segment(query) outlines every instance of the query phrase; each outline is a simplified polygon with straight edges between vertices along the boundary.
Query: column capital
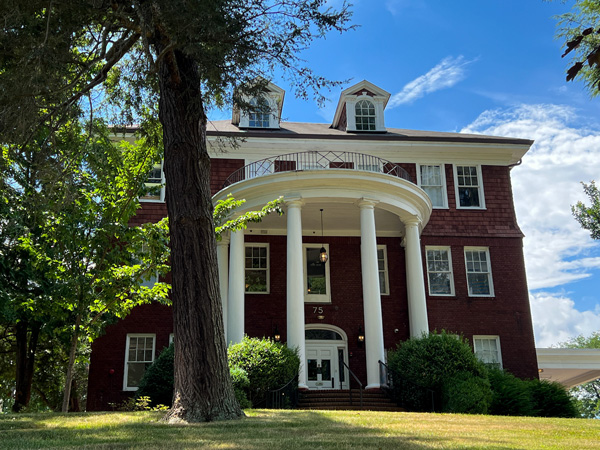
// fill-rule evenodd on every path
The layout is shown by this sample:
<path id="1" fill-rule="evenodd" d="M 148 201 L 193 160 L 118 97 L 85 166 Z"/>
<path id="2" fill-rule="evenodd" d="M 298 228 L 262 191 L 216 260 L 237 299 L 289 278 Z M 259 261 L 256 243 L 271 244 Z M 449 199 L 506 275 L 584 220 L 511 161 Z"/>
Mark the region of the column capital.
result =
<path id="1" fill-rule="evenodd" d="M 365 197 L 362 198 L 356 202 L 356 205 L 361 209 L 372 209 L 376 206 L 375 205 L 379 203 L 379 200 Z"/>
<path id="2" fill-rule="evenodd" d="M 305 202 L 300 196 L 288 196 L 290 197 L 285 197 L 283 201 L 284 201 L 285 205 L 289 207 L 302 208 L 300 207 L 304 206 Z"/>
<path id="3" fill-rule="evenodd" d="M 221 239 L 216 241 L 218 247 L 219 246 L 229 245 L 230 241 L 229 233 L 223 234 L 221 234 Z"/>
<path id="4" fill-rule="evenodd" d="M 403 224 L 404 222 L 405 227 L 417 227 L 421 225 L 422 223 L 422 219 L 416 216 L 408 219 L 402 220 Z"/>

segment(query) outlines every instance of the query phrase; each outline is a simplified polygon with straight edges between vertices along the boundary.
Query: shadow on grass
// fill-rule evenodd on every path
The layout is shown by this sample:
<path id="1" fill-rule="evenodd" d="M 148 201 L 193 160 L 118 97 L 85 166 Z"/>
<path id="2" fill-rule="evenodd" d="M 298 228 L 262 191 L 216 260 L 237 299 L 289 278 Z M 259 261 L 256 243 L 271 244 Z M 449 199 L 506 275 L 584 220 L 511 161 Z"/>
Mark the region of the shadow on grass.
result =
<path id="1" fill-rule="evenodd" d="M 383 449 L 427 450 L 432 448 L 471 449 L 487 448 L 497 450 L 525 448 L 490 436 L 473 436 L 462 438 L 455 433 L 451 436 L 436 431 L 434 422 L 430 427 L 421 425 L 413 427 L 411 422 L 416 416 L 404 413 L 341 412 L 249 410 L 245 419 L 237 421 L 206 423 L 187 425 L 170 425 L 160 422 L 163 413 L 113 413 L 16 415 L 0 416 L 0 449 L 49 448 L 205 448 L 267 450 L 372 448 Z"/>

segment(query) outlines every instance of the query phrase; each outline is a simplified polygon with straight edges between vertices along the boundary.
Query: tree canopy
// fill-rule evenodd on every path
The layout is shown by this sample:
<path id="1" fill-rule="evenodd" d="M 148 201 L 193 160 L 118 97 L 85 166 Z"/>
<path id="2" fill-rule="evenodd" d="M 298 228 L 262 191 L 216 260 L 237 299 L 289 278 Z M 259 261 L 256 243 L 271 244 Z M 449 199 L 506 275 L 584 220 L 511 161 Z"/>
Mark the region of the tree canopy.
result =
<path id="1" fill-rule="evenodd" d="M 139 121 L 142 134 L 146 120 L 156 117 L 157 104 L 162 133 L 171 252 L 172 294 L 175 343 L 175 399 L 167 418 L 172 421 L 205 421 L 236 418 L 243 415 L 234 397 L 228 374 L 216 259 L 216 250 L 209 180 L 210 162 L 206 141 L 206 107 L 234 105 L 251 108 L 247 99 L 263 91 L 268 80 L 275 74 L 289 81 L 297 95 L 323 101 L 320 89 L 338 85 L 315 74 L 300 57 L 301 51 L 331 31 L 341 32 L 351 28 L 349 5 L 344 1 L 338 10 L 331 9 L 325 0 L 116 0 L 6 0 L 0 3 L 0 16 L 3 26 L 0 36 L 0 134 L 4 141 L 20 145 L 30 144 L 41 126 L 54 133 L 62 124 L 84 111 L 95 112 L 94 98 L 112 97 L 122 119 Z"/>
<path id="2" fill-rule="evenodd" d="M 562 56 L 570 55 L 570 67 L 567 71 L 566 81 L 570 81 L 577 78 L 584 81 L 591 95 L 595 96 L 600 94 L 600 0 L 576 0 L 572 12 L 566 13 L 559 16 L 559 29 L 557 36 L 565 41 L 565 51 Z"/>
<path id="3" fill-rule="evenodd" d="M 591 203 L 589 206 L 580 201 L 572 207 L 572 212 L 577 221 L 580 223 L 581 227 L 589 231 L 592 239 L 600 239 L 600 191 L 593 180 L 589 184 L 583 183 L 583 188 Z"/>

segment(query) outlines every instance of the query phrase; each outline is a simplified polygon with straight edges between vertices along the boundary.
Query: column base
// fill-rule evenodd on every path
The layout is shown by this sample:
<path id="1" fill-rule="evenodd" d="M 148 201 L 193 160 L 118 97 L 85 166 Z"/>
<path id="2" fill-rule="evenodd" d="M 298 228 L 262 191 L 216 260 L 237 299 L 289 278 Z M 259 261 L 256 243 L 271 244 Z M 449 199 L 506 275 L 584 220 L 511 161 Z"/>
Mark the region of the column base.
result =
<path id="1" fill-rule="evenodd" d="M 298 389 L 301 390 L 309 390 L 309 388 L 306 384 L 302 383 L 299 383 L 298 385 Z"/>
<path id="2" fill-rule="evenodd" d="M 381 389 L 381 384 L 379 383 L 374 383 L 367 385 L 365 388 L 365 390 L 377 389 Z"/>

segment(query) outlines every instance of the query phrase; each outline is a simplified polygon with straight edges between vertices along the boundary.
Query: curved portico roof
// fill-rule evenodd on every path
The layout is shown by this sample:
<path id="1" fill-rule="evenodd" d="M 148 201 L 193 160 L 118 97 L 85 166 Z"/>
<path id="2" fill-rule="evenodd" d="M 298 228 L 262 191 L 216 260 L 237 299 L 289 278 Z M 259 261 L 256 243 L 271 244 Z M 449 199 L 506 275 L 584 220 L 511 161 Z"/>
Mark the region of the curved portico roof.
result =
<path id="1" fill-rule="evenodd" d="M 232 184 L 219 191 L 213 198 L 214 202 L 226 198 L 230 193 L 234 198 L 246 200 L 241 212 L 260 208 L 269 201 L 281 196 L 285 201 L 301 199 L 304 203 L 303 212 L 303 229 L 318 229 L 317 213 L 320 208 L 326 208 L 328 224 L 326 228 L 331 234 L 335 228 L 337 234 L 352 234 L 360 232 L 358 219 L 359 202 L 366 200 L 375 203 L 377 232 L 399 235 L 403 235 L 403 222 L 418 220 L 421 230 L 426 225 L 430 217 L 432 209 L 431 201 L 425 192 L 415 184 L 397 176 L 363 170 L 331 169 L 319 169 L 315 170 L 291 171 L 267 174 Z M 286 228 L 281 220 L 275 225 L 275 218 L 271 217 L 264 220 L 263 228 Z"/>

